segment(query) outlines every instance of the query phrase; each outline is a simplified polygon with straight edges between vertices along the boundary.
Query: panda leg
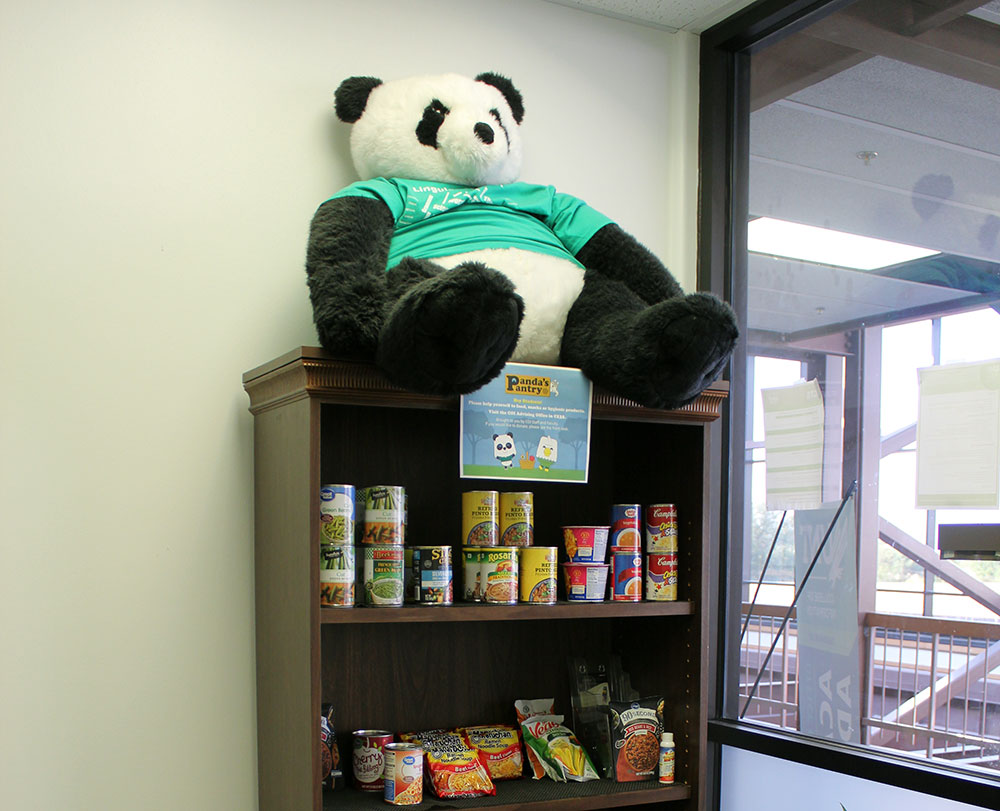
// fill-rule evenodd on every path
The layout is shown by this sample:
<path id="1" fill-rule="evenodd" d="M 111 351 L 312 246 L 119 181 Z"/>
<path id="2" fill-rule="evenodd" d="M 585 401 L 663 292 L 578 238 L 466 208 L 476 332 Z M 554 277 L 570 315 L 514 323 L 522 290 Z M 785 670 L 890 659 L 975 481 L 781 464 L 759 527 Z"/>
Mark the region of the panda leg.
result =
<path id="1" fill-rule="evenodd" d="M 394 383 L 408 389 L 425 393 L 451 395 L 473 392 L 497 376 L 513 352 L 517 343 L 524 306 L 512 283 L 500 273 L 479 263 L 467 262 L 447 271 L 426 260 L 405 259 L 388 273 L 387 286 L 398 297 L 389 309 L 379 336 L 376 361 Z"/>
<path id="2" fill-rule="evenodd" d="M 561 363 L 579 367 L 596 384 L 648 407 L 677 408 L 691 401 L 720 374 L 728 360 L 738 335 L 736 320 L 730 308 L 714 296 L 698 292 L 648 305 L 621 282 L 610 279 L 593 270 L 587 270 L 583 289 L 568 315 L 562 343 Z"/>

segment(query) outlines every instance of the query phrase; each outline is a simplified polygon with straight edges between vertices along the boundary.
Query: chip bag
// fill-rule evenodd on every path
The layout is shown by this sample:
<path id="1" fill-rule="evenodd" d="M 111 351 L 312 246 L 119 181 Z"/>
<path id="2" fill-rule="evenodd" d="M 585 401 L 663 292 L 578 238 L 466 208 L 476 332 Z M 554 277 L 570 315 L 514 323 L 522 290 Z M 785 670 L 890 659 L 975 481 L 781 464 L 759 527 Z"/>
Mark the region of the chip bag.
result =
<path id="1" fill-rule="evenodd" d="M 599 779 L 598 774 L 585 750 L 581 745 L 571 730 L 563 725 L 563 715 L 537 715 L 529 718 L 521 724 L 526 746 L 530 751 L 534 751 L 544 772 L 552 779 L 559 782 L 574 781 L 580 782 Z"/>
<path id="2" fill-rule="evenodd" d="M 550 715 L 554 713 L 554 698 L 528 700 L 520 699 L 515 701 L 515 709 L 519 725 L 523 725 L 523 722 L 534 716 L 541 715 Z M 526 755 L 533 779 L 541 779 L 546 773 L 539 760 L 538 756 L 532 748 L 525 745 Z"/>
<path id="3" fill-rule="evenodd" d="M 463 736 L 470 747 L 474 749 L 493 780 L 522 778 L 523 766 L 520 735 L 515 727 L 507 725 L 482 725 L 462 728 L 458 730 Z"/>

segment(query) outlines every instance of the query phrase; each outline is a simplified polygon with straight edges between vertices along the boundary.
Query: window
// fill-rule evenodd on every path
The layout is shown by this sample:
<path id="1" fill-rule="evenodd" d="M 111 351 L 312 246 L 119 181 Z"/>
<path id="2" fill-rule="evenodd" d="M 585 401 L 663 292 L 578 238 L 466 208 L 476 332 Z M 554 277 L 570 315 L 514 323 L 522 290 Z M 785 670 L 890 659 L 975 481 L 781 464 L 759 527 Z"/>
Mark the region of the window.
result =
<path id="1" fill-rule="evenodd" d="M 728 517 L 729 566 L 718 715 L 747 729 L 784 731 L 948 771 L 975 785 L 1000 786 L 1000 561 L 943 559 L 938 548 L 941 525 L 983 524 L 1000 540 L 1000 504 L 958 508 L 972 482 L 972 465 L 953 465 L 950 453 L 931 456 L 931 433 L 957 454 L 962 442 L 959 420 L 986 402 L 955 393 L 955 418 L 931 425 L 928 374 L 976 363 L 991 371 L 1000 360 L 1000 77 L 1000 4 L 860 0 L 852 3 L 757 5 L 703 39 L 703 103 L 727 81 L 740 98 L 734 109 L 703 108 L 702 286 L 726 287 L 719 259 L 729 249 L 733 271 L 729 290 L 743 321 L 743 353 L 733 364 Z M 718 167 L 724 155 L 736 177 L 726 223 L 709 191 L 724 189 L 729 177 Z M 956 492 L 931 494 L 918 479 L 918 460 L 924 482 L 934 465 Z M 810 391 L 801 424 L 781 423 Z M 732 152 L 717 133 L 734 133 Z M 984 448 L 997 440 L 982 433 Z"/>

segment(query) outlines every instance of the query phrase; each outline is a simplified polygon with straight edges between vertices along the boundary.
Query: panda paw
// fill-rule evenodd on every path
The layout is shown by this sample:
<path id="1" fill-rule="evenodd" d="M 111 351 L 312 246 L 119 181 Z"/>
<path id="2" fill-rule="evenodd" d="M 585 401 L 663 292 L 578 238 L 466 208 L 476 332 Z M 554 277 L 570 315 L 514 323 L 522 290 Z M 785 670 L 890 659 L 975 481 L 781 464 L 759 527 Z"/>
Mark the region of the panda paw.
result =
<path id="1" fill-rule="evenodd" d="M 479 263 L 469 262 L 418 281 L 406 290 L 390 309 L 379 336 L 376 361 L 392 382 L 406 389 L 429 394 L 456 395 L 475 391 L 496 376 L 510 357 L 517 343 L 524 306 L 512 283 L 500 273 Z"/>

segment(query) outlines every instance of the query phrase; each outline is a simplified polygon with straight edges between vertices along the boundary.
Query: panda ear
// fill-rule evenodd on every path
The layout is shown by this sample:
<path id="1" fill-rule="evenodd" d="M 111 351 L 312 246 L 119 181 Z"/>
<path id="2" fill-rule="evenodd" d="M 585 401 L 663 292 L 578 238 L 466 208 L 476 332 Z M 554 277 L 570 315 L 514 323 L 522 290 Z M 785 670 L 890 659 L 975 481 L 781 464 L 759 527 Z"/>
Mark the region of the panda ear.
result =
<path id="1" fill-rule="evenodd" d="M 383 83 L 381 79 L 368 76 L 356 76 L 345 79 L 335 92 L 335 110 L 339 119 L 348 123 L 353 123 L 360 119 L 365 109 L 370 94 L 373 89 Z"/>
<path id="2" fill-rule="evenodd" d="M 503 94 L 511 109 L 515 122 L 520 125 L 524 115 L 524 108 L 521 94 L 507 77 L 491 72 L 485 72 L 476 76 L 476 80 L 483 82 L 496 88 Z"/>

